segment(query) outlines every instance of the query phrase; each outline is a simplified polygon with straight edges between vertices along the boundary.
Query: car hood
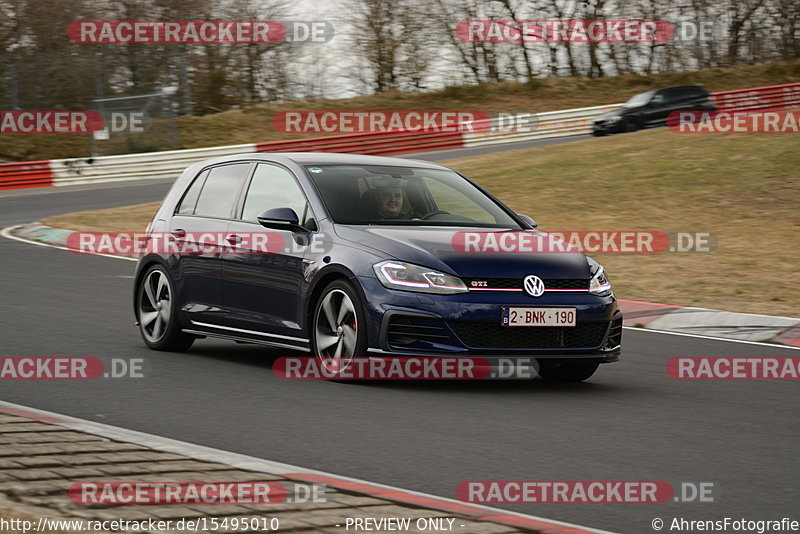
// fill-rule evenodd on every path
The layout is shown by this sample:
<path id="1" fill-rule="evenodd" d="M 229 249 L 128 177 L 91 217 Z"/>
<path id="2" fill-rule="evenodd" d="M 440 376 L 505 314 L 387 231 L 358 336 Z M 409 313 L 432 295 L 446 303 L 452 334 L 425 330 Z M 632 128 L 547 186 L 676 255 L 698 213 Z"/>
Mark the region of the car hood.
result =
<path id="1" fill-rule="evenodd" d="M 386 255 L 386 259 L 395 259 L 434 268 L 463 277 L 518 278 L 531 274 L 546 278 L 582 279 L 590 277 L 590 269 L 586 256 L 572 247 L 571 252 L 465 252 L 458 244 L 458 232 L 500 233 L 529 233 L 542 235 L 552 244 L 560 243 L 567 250 L 567 244 L 542 232 L 531 230 L 504 230 L 493 228 L 477 228 L 335 225 L 336 233 L 343 239 Z"/>

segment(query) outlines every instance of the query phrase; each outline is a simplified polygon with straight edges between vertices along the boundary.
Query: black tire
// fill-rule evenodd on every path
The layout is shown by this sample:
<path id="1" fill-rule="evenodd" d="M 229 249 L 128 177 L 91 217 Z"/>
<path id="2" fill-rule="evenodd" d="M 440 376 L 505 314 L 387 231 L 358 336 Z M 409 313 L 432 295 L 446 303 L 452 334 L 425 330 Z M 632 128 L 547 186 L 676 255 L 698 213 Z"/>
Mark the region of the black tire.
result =
<path id="1" fill-rule="evenodd" d="M 142 278 L 138 288 L 136 304 L 136 312 L 140 333 L 146 345 L 151 349 L 159 351 L 184 352 L 193 344 L 195 337 L 181 332 L 181 326 L 177 316 L 177 310 L 174 286 L 164 266 L 157 264 L 149 268 Z"/>
<path id="2" fill-rule="evenodd" d="M 366 318 L 363 305 L 356 289 L 352 284 L 344 280 L 335 280 L 325 287 L 315 303 L 310 331 L 312 355 L 317 361 L 321 367 L 333 372 L 347 369 L 353 358 L 360 358 L 366 356 L 367 340 Z M 324 309 L 328 304 L 337 307 L 335 315 L 337 320 L 332 323 L 328 320 L 329 316 Z M 326 339 L 330 342 L 330 336 L 338 337 L 338 341 L 332 345 L 322 346 Z M 342 313 L 341 306 L 347 307 L 344 296 L 349 300 L 352 310 Z M 336 351 L 341 346 L 338 362 L 336 358 Z M 350 336 L 346 335 L 348 331 L 354 332 Z M 346 381 L 332 377 L 338 381 Z M 338 321 L 341 315 L 342 320 Z"/>
<path id="3" fill-rule="evenodd" d="M 623 128 L 624 132 L 628 132 L 629 133 L 634 132 L 640 129 L 640 127 L 637 120 L 635 119 L 629 119 L 625 121 Z"/>
<path id="4" fill-rule="evenodd" d="M 579 363 L 564 363 L 550 366 L 544 365 L 540 365 L 538 369 L 538 373 L 541 378 L 547 382 L 570 383 L 580 382 L 588 379 L 594 374 L 600 363 L 592 362 L 581 362 Z"/>

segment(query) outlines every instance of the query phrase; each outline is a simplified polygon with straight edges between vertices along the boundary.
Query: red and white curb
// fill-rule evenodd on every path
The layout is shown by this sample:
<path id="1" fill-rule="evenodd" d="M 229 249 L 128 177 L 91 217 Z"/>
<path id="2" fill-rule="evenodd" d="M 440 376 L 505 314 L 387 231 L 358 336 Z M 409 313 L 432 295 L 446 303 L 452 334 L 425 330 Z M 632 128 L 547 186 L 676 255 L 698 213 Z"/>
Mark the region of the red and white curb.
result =
<path id="1" fill-rule="evenodd" d="M 650 331 L 665 331 L 686 336 L 699 335 L 704 338 L 723 339 L 746 343 L 767 344 L 784 348 L 800 348 L 800 319 L 789 317 L 761 315 L 710 309 L 625 300 L 618 300 L 619 304 L 624 316 L 623 324 L 627 327 L 633 326 Z"/>
<path id="2" fill-rule="evenodd" d="M 0 413 L 17 415 L 118 441 L 137 444 L 157 450 L 181 455 L 203 461 L 220 463 L 247 470 L 281 476 L 296 481 L 325 484 L 334 488 L 361 493 L 377 498 L 469 516 L 476 520 L 497 523 L 514 527 L 536 530 L 546 534 L 615 534 L 611 532 L 509 511 L 478 504 L 464 503 L 456 500 L 357 479 L 249 456 L 86 420 L 7 402 L 0 400 Z"/>

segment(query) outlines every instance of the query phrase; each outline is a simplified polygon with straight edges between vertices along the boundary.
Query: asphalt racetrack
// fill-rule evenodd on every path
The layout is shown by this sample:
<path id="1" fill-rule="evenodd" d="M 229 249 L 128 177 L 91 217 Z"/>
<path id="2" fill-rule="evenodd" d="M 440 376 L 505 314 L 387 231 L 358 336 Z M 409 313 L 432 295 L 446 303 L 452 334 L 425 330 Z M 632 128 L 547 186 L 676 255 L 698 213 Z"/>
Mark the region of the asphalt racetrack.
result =
<path id="1" fill-rule="evenodd" d="M 798 356 L 793 349 L 625 329 L 622 361 L 602 367 L 587 383 L 565 386 L 550 386 L 539 380 L 509 382 L 340 384 L 321 381 L 289 381 L 277 379 L 270 368 L 275 357 L 293 355 L 284 350 L 202 339 L 186 354 L 157 353 L 146 349 L 134 324 L 130 297 L 134 262 L 104 257 L 87 256 L 1 238 L 0 314 L 3 323 L 0 345 L 1 356 L 77 356 L 144 359 L 145 378 L 136 379 L 57 381 L 3 380 L 0 384 L 1 400 L 235 452 L 453 498 L 459 481 L 470 480 L 652 480 L 714 483 L 715 503 L 496 505 L 511 510 L 613 531 L 634 534 L 652 532 L 652 518 L 710 520 L 727 517 L 774 521 L 800 510 L 797 406 L 800 399 L 796 381 L 677 381 L 667 377 L 664 363 L 673 356 Z M 169 184 L 151 183 L 21 191 L 0 197 L 0 227 L 20 224 L 58 213 L 160 200 Z"/>

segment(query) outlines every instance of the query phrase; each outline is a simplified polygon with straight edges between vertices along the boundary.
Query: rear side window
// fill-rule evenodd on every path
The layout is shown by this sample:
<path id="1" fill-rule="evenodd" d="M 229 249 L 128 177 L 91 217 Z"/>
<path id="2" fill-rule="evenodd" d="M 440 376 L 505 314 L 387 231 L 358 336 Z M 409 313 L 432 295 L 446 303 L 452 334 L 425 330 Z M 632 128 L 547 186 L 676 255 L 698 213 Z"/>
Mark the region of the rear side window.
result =
<path id="1" fill-rule="evenodd" d="M 667 100 L 670 102 L 674 102 L 687 100 L 700 97 L 704 95 L 704 91 L 702 88 L 695 86 L 685 86 L 672 88 L 666 90 L 667 96 Z"/>
<path id="2" fill-rule="evenodd" d="M 209 172 L 208 170 L 204 170 L 194 181 L 184 196 L 176 212 L 179 215 L 190 215 L 194 214 L 196 205 L 201 191 Z"/>
<path id="3" fill-rule="evenodd" d="M 673 103 L 678 101 L 685 97 L 682 88 L 670 88 L 663 91 L 664 96 L 664 103 Z"/>
<path id="4" fill-rule="evenodd" d="M 224 165 L 212 168 L 201 190 L 194 213 L 199 216 L 217 218 L 230 218 L 241 186 L 248 174 L 250 163 L 238 163 L 236 164 Z"/>

